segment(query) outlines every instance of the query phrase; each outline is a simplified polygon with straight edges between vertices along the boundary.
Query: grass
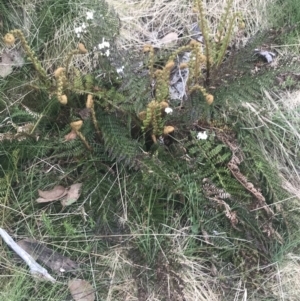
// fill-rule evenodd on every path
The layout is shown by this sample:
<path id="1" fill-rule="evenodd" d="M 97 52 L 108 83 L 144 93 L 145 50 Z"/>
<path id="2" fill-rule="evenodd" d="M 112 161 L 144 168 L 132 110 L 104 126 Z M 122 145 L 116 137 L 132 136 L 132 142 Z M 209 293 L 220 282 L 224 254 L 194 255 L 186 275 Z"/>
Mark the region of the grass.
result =
<path id="1" fill-rule="evenodd" d="M 121 36 L 119 40 L 120 47 L 128 48 L 129 47 L 141 47 L 148 42 L 154 43 L 170 32 L 174 32 L 178 33 L 181 39 L 185 39 L 187 35 L 191 34 L 191 27 L 195 21 L 195 14 L 193 11 L 193 1 L 175 1 L 159 0 L 153 1 L 143 0 L 138 3 L 127 1 L 112 1 L 110 2 L 119 14 L 122 23 Z M 247 34 L 248 38 L 260 29 L 265 28 L 268 24 L 265 17 L 268 11 L 267 6 L 272 1 L 251 1 L 235 0 L 233 3 L 233 12 L 241 12 L 247 24 Z M 219 19 L 226 4 L 226 0 L 219 0 L 215 1 L 210 1 L 205 5 L 210 19 L 210 24 L 212 33 L 216 32 Z"/>
<path id="2" fill-rule="evenodd" d="M 249 271 L 243 272 L 235 266 L 234 259 L 225 261 L 228 250 L 235 249 L 235 240 L 229 240 L 226 233 L 216 231 L 209 234 L 201 230 L 198 212 L 198 187 L 187 178 L 185 204 L 155 188 L 156 183 L 145 192 L 137 185 L 139 174 L 129 173 L 121 161 L 107 165 L 98 158 L 91 156 L 79 157 L 76 152 L 81 142 L 73 142 L 68 160 L 59 158 L 64 136 L 68 130 L 65 123 L 60 129 L 53 127 L 51 121 L 44 122 L 48 128 L 45 139 L 51 139 L 55 132 L 58 138 L 50 148 L 52 156 L 43 147 L 43 139 L 39 139 L 24 146 L 25 156 L 20 148 L 13 153 L 10 147 L 2 147 L 0 152 L 2 185 L 0 182 L 1 200 L 1 227 L 8 229 L 14 238 L 30 237 L 45 243 L 51 248 L 81 264 L 82 268 L 75 276 L 87 280 L 95 287 L 96 300 L 135 300 L 139 301 L 172 300 L 222 301 L 227 300 L 247 301 L 262 300 L 297 300 L 299 273 L 299 253 L 298 232 L 282 245 L 274 245 L 272 262 L 267 265 L 262 263 L 256 270 L 263 271 L 251 286 L 245 276 Z M 237 103 L 232 109 L 241 112 L 240 120 L 246 130 L 251 129 L 251 133 L 270 164 L 280 171 L 286 189 L 295 197 L 278 201 L 277 207 L 284 206 L 289 219 L 299 225 L 298 217 L 300 180 L 299 167 L 299 128 L 300 102 L 299 93 L 291 89 L 284 92 L 265 91 L 265 99 L 246 103 Z M 25 3 L 21 8 L 19 1 L 10 1 L 8 6 L 0 0 L 1 7 L 7 16 L 1 15 L 4 20 L 2 34 L 13 27 L 23 28 L 37 54 L 43 48 L 43 62 L 46 70 L 51 72 L 63 62 L 62 53 L 71 51 L 77 43 L 73 30 L 76 20 L 80 23 L 85 14 L 83 1 L 74 1 L 73 5 L 66 5 L 64 1 L 51 1 L 44 7 L 41 1 Z M 117 42 L 120 50 L 140 49 L 146 42 L 154 42 L 171 32 L 177 32 L 182 43 L 190 36 L 190 26 L 196 21 L 191 2 L 185 1 L 143 0 L 137 3 L 123 0 L 110 2 L 119 15 L 122 26 Z M 16 264 L 12 252 L 2 243 L 0 256 L 1 298 L 5 300 L 72 300 L 65 283 L 75 275 L 57 275 L 58 282 L 54 285 L 33 280 L 25 266 Z M 241 38 L 243 44 L 258 31 L 269 26 L 278 14 L 276 26 L 282 26 L 285 16 L 279 15 L 278 3 L 270 0 L 260 1 L 233 0 L 233 10 L 241 12 L 247 25 L 246 35 Z M 75 181 L 86 183 L 80 201 L 60 212 L 60 204 L 39 205 L 35 203 L 38 189 L 48 189 L 58 182 L 70 185 Z M 42 108 L 48 100 L 42 92 L 36 100 L 22 94 L 24 79 L 17 73 L 9 80 L 1 78 L 0 87 L 3 91 L 10 85 L 8 93 L 1 95 L 1 116 L 18 114 L 14 110 L 15 104 L 36 102 Z M 226 4 L 222 1 L 209 1 L 206 6 L 212 31 L 216 31 L 217 22 Z M 288 17 L 292 25 L 299 21 L 296 1 L 288 0 L 291 4 Z M 220 253 L 206 247 L 213 243 L 225 246 Z M 54 39 L 49 41 L 45 40 L 46 33 L 53 32 Z M 34 85 L 34 78 L 28 76 L 25 83 Z M 94 41 L 96 32 L 87 37 L 90 44 Z M 44 110 L 45 114 L 57 109 L 54 105 Z M 296 44 L 297 35 L 285 42 Z M 6 132 L 13 129 L 3 121 Z M 86 57 L 89 66 L 93 64 L 92 58 Z M 35 6 L 41 7 L 41 11 L 34 10 Z M 217 220 L 219 216 L 213 216 L 211 220 Z M 245 245 L 252 243 L 245 240 Z M 8 187 L 5 191 L 1 187 Z"/>

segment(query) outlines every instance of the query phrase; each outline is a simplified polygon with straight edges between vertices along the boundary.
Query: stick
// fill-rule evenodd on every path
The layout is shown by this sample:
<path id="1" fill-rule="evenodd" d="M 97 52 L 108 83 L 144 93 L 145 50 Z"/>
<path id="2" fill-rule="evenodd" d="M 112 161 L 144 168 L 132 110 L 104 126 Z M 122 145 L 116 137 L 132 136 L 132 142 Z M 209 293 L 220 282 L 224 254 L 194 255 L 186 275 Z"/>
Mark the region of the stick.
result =
<path id="1" fill-rule="evenodd" d="M 46 269 L 41 266 L 33 259 L 31 255 L 30 255 L 17 244 L 4 229 L 0 228 L 0 235 L 10 248 L 18 254 L 26 263 L 29 266 L 31 274 L 36 277 L 51 281 L 53 283 L 57 282 L 56 281 L 48 272 Z"/>

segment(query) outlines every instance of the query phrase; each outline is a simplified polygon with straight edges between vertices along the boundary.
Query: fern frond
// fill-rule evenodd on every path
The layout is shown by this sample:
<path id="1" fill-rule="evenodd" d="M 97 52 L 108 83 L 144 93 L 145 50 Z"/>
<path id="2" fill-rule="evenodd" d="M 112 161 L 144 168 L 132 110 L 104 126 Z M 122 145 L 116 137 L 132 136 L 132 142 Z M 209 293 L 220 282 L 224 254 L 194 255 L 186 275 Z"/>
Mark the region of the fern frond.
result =
<path id="1" fill-rule="evenodd" d="M 119 161 L 123 161 L 127 164 L 132 164 L 135 158 L 140 152 L 140 146 L 138 142 L 132 139 L 130 133 L 130 129 L 126 129 L 126 128 L 117 115 L 110 114 L 106 114 L 102 113 L 97 116 L 97 121 L 98 119 L 100 129 L 101 129 L 104 141 L 105 148 L 111 158 Z"/>

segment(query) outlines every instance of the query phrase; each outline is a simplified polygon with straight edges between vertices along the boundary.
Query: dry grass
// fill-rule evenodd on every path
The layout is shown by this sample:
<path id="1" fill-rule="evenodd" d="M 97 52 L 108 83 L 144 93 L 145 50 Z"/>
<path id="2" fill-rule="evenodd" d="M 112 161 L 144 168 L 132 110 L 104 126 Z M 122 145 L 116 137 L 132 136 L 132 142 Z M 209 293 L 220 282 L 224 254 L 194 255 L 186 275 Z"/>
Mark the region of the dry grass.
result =
<path id="1" fill-rule="evenodd" d="M 287 253 L 281 263 L 277 265 L 277 270 L 270 278 L 272 277 L 272 283 L 270 280 L 271 285 L 269 285 L 269 290 L 273 292 L 273 293 L 278 299 L 276 300 L 285 301 L 299 301 L 300 289 L 299 285 L 300 277 L 300 258 L 298 255 L 291 253 Z"/>
<path id="2" fill-rule="evenodd" d="M 122 23 L 121 36 L 119 41 L 121 46 L 125 48 L 138 47 L 150 42 L 154 44 L 160 39 L 170 32 L 175 32 L 182 35 L 181 38 L 187 37 L 185 35 L 189 33 L 191 26 L 196 20 L 196 15 L 192 12 L 193 5 L 193 1 L 170 0 L 149 0 L 133 1 L 125 0 L 119 1 L 113 0 L 109 2 L 115 9 L 119 15 Z M 247 34 L 246 38 L 251 36 L 260 29 L 267 26 L 266 16 L 268 7 L 274 0 L 256 0 L 252 1 L 238 0 L 233 0 L 233 12 L 241 12 L 245 20 L 247 28 Z M 207 15 L 211 25 L 210 29 L 213 34 L 216 30 L 218 21 L 223 12 L 227 1 L 225 0 L 218 0 L 214 1 L 210 1 L 206 6 Z"/>

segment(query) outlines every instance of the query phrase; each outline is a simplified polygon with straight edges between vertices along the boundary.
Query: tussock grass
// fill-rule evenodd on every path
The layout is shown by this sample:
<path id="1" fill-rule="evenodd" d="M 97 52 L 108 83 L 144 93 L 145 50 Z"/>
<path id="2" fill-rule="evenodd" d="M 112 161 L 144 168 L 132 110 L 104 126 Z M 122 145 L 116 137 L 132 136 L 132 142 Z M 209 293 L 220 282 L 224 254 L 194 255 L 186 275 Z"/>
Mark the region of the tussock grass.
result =
<path id="1" fill-rule="evenodd" d="M 180 35 L 180 40 L 191 34 L 191 25 L 196 22 L 196 16 L 193 10 L 193 1 L 167 0 L 156 0 L 154 1 L 144 0 L 136 2 L 128 1 L 116 1 L 114 0 L 110 2 L 118 13 L 122 22 L 121 35 L 119 41 L 120 47 L 128 48 L 133 47 L 140 47 L 147 43 L 151 43 L 156 44 L 158 40 L 162 38 L 167 34 L 171 32 L 175 32 Z M 244 42 L 259 30 L 265 28 L 268 24 L 266 17 L 268 7 L 274 0 L 254 1 L 233 0 L 233 12 L 241 12 L 242 15 L 247 25 L 247 33 Z M 214 1 L 209 1 L 205 6 L 209 19 L 211 31 L 214 35 L 217 29 L 218 22 L 226 4 L 226 0 L 218 0 Z"/>
<path id="2" fill-rule="evenodd" d="M 297 198 L 299 198 L 298 190 L 300 186 L 299 161 L 300 139 L 299 130 L 300 126 L 299 122 L 300 112 L 299 92 L 293 92 L 292 94 L 288 92 L 279 94 L 272 92 L 265 91 L 265 98 L 259 103 L 244 103 L 243 105 L 248 113 L 244 119 L 245 129 L 252 129 L 252 133 L 257 136 L 257 140 L 260 148 L 264 151 L 265 156 L 269 161 L 271 165 L 275 165 L 281 172 L 281 175 L 284 180 L 284 188 Z M 266 132 L 273 138 L 266 143 Z M 289 203 L 294 201 L 290 199 L 280 201 Z"/>
<path id="3" fill-rule="evenodd" d="M 282 300 L 286 300 L 295 301 L 299 299 L 299 286 L 298 286 L 300 274 L 299 257 L 298 255 L 292 253 L 288 253 L 283 259 L 279 266 L 278 265 L 277 273 L 274 277 L 277 281 L 277 285 L 272 288 L 278 294 L 278 299 Z"/>

